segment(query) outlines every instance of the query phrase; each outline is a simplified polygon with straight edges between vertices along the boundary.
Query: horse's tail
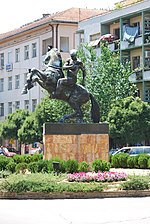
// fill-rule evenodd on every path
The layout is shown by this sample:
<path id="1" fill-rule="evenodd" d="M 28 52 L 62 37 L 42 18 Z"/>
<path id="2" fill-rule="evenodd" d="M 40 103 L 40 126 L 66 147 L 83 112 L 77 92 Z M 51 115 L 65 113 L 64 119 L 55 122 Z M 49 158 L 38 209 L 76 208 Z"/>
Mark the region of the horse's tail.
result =
<path id="1" fill-rule="evenodd" d="M 98 104 L 96 100 L 92 94 L 90 92 L 90 98 L 92 106 L 91 109 L 91 119 L 92 119 L 94 123 L 99 123 L 100 119 L 100 109 Z"/>

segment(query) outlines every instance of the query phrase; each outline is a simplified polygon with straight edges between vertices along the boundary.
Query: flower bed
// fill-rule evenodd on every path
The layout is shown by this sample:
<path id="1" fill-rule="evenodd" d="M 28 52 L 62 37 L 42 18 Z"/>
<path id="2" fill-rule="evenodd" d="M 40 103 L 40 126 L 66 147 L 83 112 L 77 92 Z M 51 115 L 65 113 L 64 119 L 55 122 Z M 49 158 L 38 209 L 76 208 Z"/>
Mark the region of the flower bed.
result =
<path id="1" fill-rule="evenodd" d="M 68 174 L 67 176 L 67 180 L 70 182 L 94 182 L 92 181 L 97 182 L 109 182 L 120 181 L 127 180 L 128 176 L 126 173 L 122 172 L 97 172 L 99 173 L 91 172 L 86 172 L 88 173 L 83 172 L 79 172 L 79 173 Z"/>

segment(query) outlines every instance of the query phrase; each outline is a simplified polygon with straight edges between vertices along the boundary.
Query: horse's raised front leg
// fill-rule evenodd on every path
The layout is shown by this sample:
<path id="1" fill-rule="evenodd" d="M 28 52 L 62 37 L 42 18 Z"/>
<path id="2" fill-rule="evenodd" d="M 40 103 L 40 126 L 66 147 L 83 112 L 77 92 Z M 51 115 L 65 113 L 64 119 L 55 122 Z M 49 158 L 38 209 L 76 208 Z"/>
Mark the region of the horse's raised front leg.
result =
<path id="1" fill-rule="evenodd" d="M 32 82 L 32 72 L 29 72 L 27 75 L 27 82 L 24 87 L 21 93 L 22 94 L 27 94 L 28 90 L 29 90 L 34 86 Z"/>

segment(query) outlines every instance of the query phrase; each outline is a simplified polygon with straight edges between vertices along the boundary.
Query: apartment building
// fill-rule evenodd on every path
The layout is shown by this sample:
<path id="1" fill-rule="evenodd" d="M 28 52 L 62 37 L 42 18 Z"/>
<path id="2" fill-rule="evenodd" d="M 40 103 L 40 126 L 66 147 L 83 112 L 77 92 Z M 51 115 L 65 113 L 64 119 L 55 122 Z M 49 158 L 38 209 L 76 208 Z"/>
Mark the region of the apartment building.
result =
<path id="1" fill-rule="evenodd" d="M 139 95 L 143 101 L 150 103 L 150 0 L 145 0 L 121 9 L 115 10 L 111 12 L 82 21 L 79 24 L 77 34 L 78 35 L 77 42 L 78 46 L 82 42 L 88 43 L 95 48 L 98 54 L 100 54 L 100 40 L 104 40 L 108 41 L 109 47 L 112 51 L 120 51 L 120 58 L 122 62 L 131 61 L 131 66 L 134 72 L 130 77 L 130 81 L 136 84 L 139 91 Z"/>
<path id="2" fill-rule="evenodd" d="M 34 111 L 37 105 L 45 94 L 44 90 L 40 86 L 35 84 L 35 87 L 30 90 L 27 95 L 21 95 L 21 91 L 23 88 L 26 81 L 28 70 L 34 67 L 41 70 L 45 68 L 43 62 L 47 50 L 48 44 L 59 49 L 64 61 L 69 55 L 70 49 L 75 48 L 75 38 L 79 20 L 80 21 L 106 12 L 106 10 L 72 8 L 67 10 L 57 13 L 51 15 L 49 14 L 43 14 L 43 17 L 32 22 L 24 25 L 14 30 L 10 31 L 6 33 L 0 34 L 0 120 L 4 120 L 7 116 L 9 114 L 13 112 L 17 109 L 29 109 L 30 111 Z"/>

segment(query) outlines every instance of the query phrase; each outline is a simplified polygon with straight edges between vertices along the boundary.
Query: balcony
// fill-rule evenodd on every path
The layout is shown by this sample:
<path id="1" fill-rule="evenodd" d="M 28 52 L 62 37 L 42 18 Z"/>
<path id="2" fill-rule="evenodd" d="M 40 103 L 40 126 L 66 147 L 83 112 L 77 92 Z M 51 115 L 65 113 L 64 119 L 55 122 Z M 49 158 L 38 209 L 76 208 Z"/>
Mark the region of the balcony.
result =
<path id="1" fill-rule="evenodd" d="M 136 71 L 130 75 L 129 80 L 131 83 L 135 83 L 139 81 L 142 81 L 143 79 L 143 74 L 142 70 L 137 70 L 139 71 Z"/>
<path id="2" fill-rule="evenodd" d="M 120 49 L 120 40 L 117 40 L 113 41 L 113 42 L 108 44 L 109 49 L 112 51 L 116 51 Z"/>

